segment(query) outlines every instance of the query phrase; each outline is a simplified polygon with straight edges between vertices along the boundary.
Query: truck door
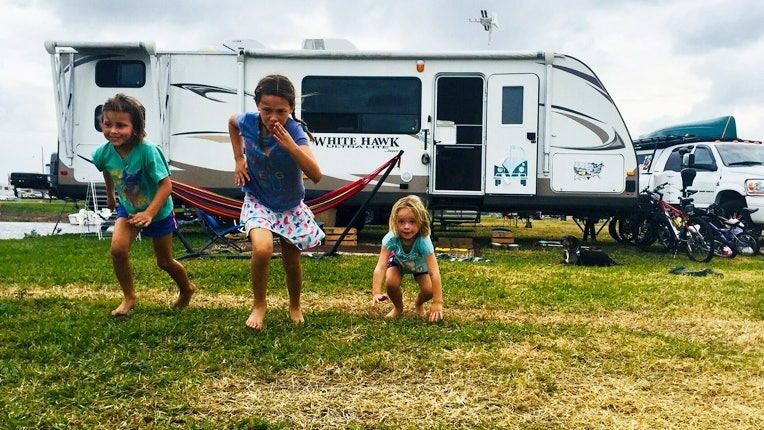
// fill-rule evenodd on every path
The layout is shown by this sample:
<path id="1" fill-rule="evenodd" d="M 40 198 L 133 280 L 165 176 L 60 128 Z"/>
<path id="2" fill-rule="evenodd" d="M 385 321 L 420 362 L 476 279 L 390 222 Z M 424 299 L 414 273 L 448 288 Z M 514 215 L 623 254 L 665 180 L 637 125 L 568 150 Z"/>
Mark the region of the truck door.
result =
<path id="1" fill-rule="evenodd" d="M 691 197 L 693 197 L 695 204 L 701 207 L 706 207 L 715 201 L 716 195 L 716 190 L 721 178 L 719 167 L 720 159 L 718 163 L 711 149 L 705 145 L 697 145 L 693 151 L 694 155 L 694 164 L 693 166 L 696 170 L 696 176 L 690 188 L 699 191 Z"/>
<path id="2" fill-rule="evenodd" d="M 498 74 L 489 76 L 487 98 L 485 194 L 532 195 L 536 194 L 537 147 L 538 135 L 538 96 L 539 80 L 536 74 Z"/>

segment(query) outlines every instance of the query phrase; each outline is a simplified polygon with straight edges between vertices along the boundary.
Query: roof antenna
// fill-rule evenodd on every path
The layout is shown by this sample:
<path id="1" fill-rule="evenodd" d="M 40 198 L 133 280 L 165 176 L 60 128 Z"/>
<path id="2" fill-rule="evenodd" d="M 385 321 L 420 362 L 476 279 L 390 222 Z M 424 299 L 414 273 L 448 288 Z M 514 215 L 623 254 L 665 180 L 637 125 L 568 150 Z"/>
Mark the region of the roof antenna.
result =
<path id="1" fill-rule="evenodd" d="M 475 22 L 481 24 L 488 33 L 488 45 L 490 45 L 491 41 L 492 32 L 494 28 L 498 28 L 499 26 L 497 12 L 492 12 L 490 16 L 486 10 L 480 10 L 481 15 L 480 18 L 472 19 L 467 20 L 470 22 Z"/>

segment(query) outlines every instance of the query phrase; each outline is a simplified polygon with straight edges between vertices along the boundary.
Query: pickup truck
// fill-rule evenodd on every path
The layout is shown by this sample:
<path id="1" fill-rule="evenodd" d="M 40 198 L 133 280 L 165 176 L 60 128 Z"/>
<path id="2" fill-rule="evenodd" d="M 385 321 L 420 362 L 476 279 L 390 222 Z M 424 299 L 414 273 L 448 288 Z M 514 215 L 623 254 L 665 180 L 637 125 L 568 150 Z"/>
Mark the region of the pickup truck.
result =
<path id="1" fill-rule="evenodd" d="M 728 116 L 712 120 L 676 126 L 661 130 L 635 141 L 640 171 L 640 187 L 649 189 L 666 182 L 670 183 L 664 190 L 664 199 L 670 203 L 678 203 L 681 192 L 681 181 L 680 172 L 683 167 L 695 168 L 697 174 L 690 189 L 698 191 L 693 196 L 696 207 L 706 208 L 713 203 L 720 204 L 727 216 L 740 215 L 743 207 L 759 210 L 751 214 L 749 221 L 764 227 L 764 145 L 759 141 L 745 141 L 737 138 L 733 116 Z M 682 153 L 687 151 L 694 156 L 691 165 L 682 167 Z"/>

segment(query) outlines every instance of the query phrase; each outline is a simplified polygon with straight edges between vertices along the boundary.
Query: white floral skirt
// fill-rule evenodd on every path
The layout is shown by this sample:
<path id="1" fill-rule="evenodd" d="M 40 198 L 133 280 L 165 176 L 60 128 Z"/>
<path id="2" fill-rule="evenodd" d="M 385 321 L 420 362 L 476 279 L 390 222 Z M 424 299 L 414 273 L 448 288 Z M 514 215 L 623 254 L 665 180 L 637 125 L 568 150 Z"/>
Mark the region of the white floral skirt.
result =
<path id="1" fill-rule="evenodd" d="M 274 211 L 260 203 L 252 194 L 246 192 L 240 216 L 240 223 L 244 225 L 247 237 L 249 237 L 249 230 L 256 228 L 262 228 L 270 230 L 275 234 L 283 237 L 302 251 L 319 245 L 326 235 L 319 227 L 310 208 L 302 201 L 297 207 L 280 212 Z"/>

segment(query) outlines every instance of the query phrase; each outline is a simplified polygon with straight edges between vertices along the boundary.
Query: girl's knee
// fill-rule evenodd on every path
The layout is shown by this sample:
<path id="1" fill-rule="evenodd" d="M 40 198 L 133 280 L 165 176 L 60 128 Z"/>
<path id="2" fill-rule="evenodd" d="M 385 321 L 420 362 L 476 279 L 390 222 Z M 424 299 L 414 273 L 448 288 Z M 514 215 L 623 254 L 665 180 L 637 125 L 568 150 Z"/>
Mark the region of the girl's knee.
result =
<path id="1" fill-rule="evenodd" d="M 157 266 L 162 270 L 166 272 L 172 271 L 177 263 L 173 258 L 162 258 L 161 260 L 159 257 L 156 261 Z"/>
<path id="2" fill-rule="evenodd" d="M 253 246 L 251 254 L 253 261 L 270 261 L 273 253 L 273 249 L 272 246 L 268 247 L 269 246 Z"/>
<path id="3" fill-rule="evenodd" d="M 400 280 L 392 279 L 386 279 L 385 282 L 385 287 L 388 292 L 392 290 L 396 291 L 400 290 L 401 284 Z"/>
<path id="4" fill-rule="evenodd" d="M 112 243 L 110 250 L 111 255 L 113 259 L 124 259 L 128 258 L 129 254 L 129 247 L 127 246 L 119 245 Z"/>

